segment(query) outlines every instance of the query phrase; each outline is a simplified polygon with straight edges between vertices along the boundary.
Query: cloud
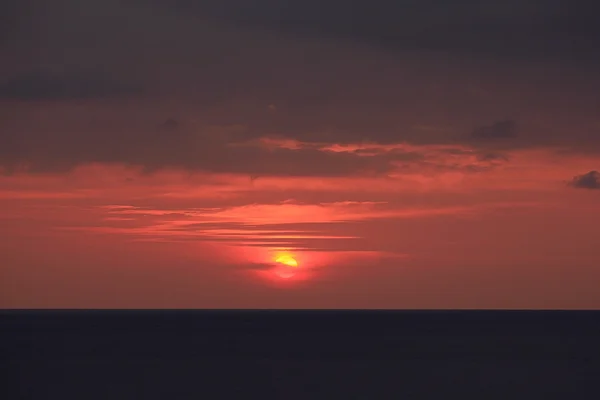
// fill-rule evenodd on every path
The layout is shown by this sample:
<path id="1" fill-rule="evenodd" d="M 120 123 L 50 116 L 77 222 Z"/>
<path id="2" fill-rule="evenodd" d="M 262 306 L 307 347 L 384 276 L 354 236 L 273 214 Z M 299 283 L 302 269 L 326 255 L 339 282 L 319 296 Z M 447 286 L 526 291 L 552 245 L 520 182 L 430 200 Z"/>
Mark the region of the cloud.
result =
<path id="1" fill-rule="evenodd" d="M 231 24 L 231 14 L 241 13 L 251 20 L 296 16 L 310 26 L 322 26 L 332 18 L 338 26 L 342 18 L 335 13 L 340 3 L 325 1 L 323 15 L 312 12 L 317 2 L 283 4 L 261 1 L 251 7 L 232 0 L 209 3 L 150 1 L 92 1 L 58 0 L 60 6 L 33 8 L 19 19 L 12 35 L 13 53 L 0 48 L 0 58 L 10 61 L 0 66 L 4 100 L 0 112 L 0 165 L 13 171 L 25 166 L 35 172 L 66 171 L 86 164 L 99 163 L 144 167 L 147 172 L 171 168 L 221 173 L 245 173 L 252 177 L 277 176 L 387 176 L 405 171 L 486 171 L 508 161 L 500 159 L 478 158 L 476 154 L 484 147 L 486 152 L 540 146 L 555 138 L 558 144 L 598 149 L 597 140 L 590 134 L 589 121 L 597 119 L 592 99 L 599 89 L 592 73 L 547 63 L 527 66 L 462 58 L 453 53 L 405 52 L 401 57 L 361 41 L 339 41 L 328 35 L 283 35 L 241 24 Z M 499 18 L 509 22 L 513 11 L 530 15 L 521 1 L 512 8 L 490 4 L 464 9 L 464 15 L 435 0 L 433 9 L 419 4 L 367 3 L 345 6 L 347 12 L 367 10 L 358 16 L 375 21 L 381 16 L 393 20 L 396 29 L 421 29 L 429 17 L 441 24 L 446 9 L 456 21 Z M 478 130 L 474 137 L 467 135 L 475 120 L 492 121 L 495 115 L 515 115 L 528 130 L 526 137 L 514 137 L 514 130 L 503 121 Z M 276 136 L 299 142 L 302 148 L 267 146 L 238 146 L 241 142 Z M 443 163 L 429 146 L 450 144 L 465 148 L 462 155 L 445 151 Z M 378 148 L 375 144 L 416 145 L 415 150 Z M 111 101 L 85 103 L 67 100 L 103 98 Z M 362 146 L 352 151 L 333 151 L 334 146 Z M 122 95 L 138 94 L 134 101 L 122 101 Z M 386 13 L 386 9 L 402 8 L 406 13 Z M 544 79 L 539 78 L 538 67 L 544 67 Z M 45 99 L 49 101 L 13 101 L 20 100 Z M 511 137 L 515 140 L 489 140 Z"/>
<path id="2" fill-rule="evenodd" d="M 478 127 L 472 132 L 471 137 L 479 139 L 512 139 L 517 137 L 517 125 L 515 121 L 509 120 L 504 120 L 495 123 L 491 125 Z"/>
<path id="3" fill-rule="evenodd" d="M 36 135 L 26 132 L 22 134 L 3 134 L 0 138 L 0 165 L 4 165 L 10 173 L 23 169 L 32 172 L 64 172 L 90 163 L 119 164 L 143 168 L 147 173 L 172 168 L 194 171 L 245 174 L 255 179 L 266 176 L 387 176 L 411 165 L 413 170 L 433 169 L 472 172 L 488 169 L 500 164 L 503 160 L 482 158 L 478 150 L 459 145 L 414 145 L 406 143 L 393 143 L 384 145 L 376 143 L 350 143 L 342 145 L 323 142 L 304 142 L 292 139 L 265 137 L 249 140 L 244 139 L 246 127 L 237 125 L 223 126 L 204 126 L 189 121 L 183 122 L 171 117 L 160 123 L 130 130 L 117 129 L 111 132 L 92 132 L 88 134 L 65 131 L 46 135 Z"/>
<path id="4" fill-rule="evenodd" d="M 73 100 L 106 98 L 137 94 L 141 93 L 141 88 L 134 85 L 123 83 L 101 74 L 89 73 L 74 71 L 69 71 L 64 73 L 40 72 L 33 72 L 16 76 L 0 84 L 0 98 L 5 99 L 31 101 L 40 100 Z"/>
<path id="5" fill-rule="evenodd" d="M 575 176 L 569 184 L 571 186 L 575 188 L 582 189 L 600 189 L 600 172 L 596 171 L 592 171 L 581 175 Z"/>
<path id="6" fill-rule="evenodd" d="M 122 165 L 142 168 L 147 174 L 167 169 L 222 174 L 246 174 L 252 183 L 265 177 L 377 177 L 396 178 L 402 175 L 433 174 L 452 172 L 469 174 L 489 171 L 509 163 L 507 156 L 459 144 L 413 144 L 406 142 L 387 143 L 369 142 L 311 142 L 280 136 L 267 136 L 248 139 L 247 127 L 240 125 L 208 126 L 170 117 L 161 122 L 130 129 L 116 128 L 112 131 L 83 133 L 64 131 L 46 135 L 29 133 L 12 134 L 10 129 L 0 137 L 0 166 L 4 166 L 7 172 L 14 173 L 18 171 L 39 172 L 65 172 L 90 164 Z"/>
<path id="7" fill-rule="evenodd" d="M 394 167 L 386 176 L 418 172 L 424 173 L 435 172 L 460 172 L 467 173 L 488 171 L 505 164 L 509 162 L 509 158 L 505 155 L 497 153 L 491 153 L 464 145 L 428 144 L 418 145 L 405 142 L 383 144 L 375 142 L 345 143 L 341 144 L 335 143 L 303 142 L 291 139 L 281 139 L 265 137 L 243 144 L 275 149 L 287 149 L 294 150 L 311 149 L 330 154 L 348 154 L 363 158 L 378 158 L 387 159 Z"/>
<path id="8" fill-rule="evenodd" d="M 591 57 L 584 52 L 593 48 L 590 41 L 579 40 L 579 49 L 567 44 L 577 40 L 594 38 L 600 32 L 589 15 L 591 9 L 588 4 L 555 0 L 548 2 L 537 2 L 533 0 L 515 0 L 499 2 L 492 0 L 466 0 L 456 4 L 444 0 L 406 1 L 377 0 L 348 2 L 337 0 L 287 0 L 285 5 L 269 0 L 255 0 L 251 8 L 239 0 L 213 0 L 198 2 L 163 0 L 153 2 L 176 12 L 189 13 L 258 30 L 268 30 L 281 34 L 318 38 L 329 38 L 384 48 L 394 51 L 421 49 L 473 53 L 516 58 L 581 57 Z M 556 26 L 567 27 L 579 26 L 578 30 L 568 29 L 556 30 Z M 562 12 L 565 7 L 569 7 L 570 13 Z"/>
<path id="9" fill-rule="evenodd" d="M 355 154 L 326 152 L 307 147 L 299 149 L 236 145 L 236 126 L 219 127 L 186 125 L 171 118 L 155 127 L 143 129 L 137 132 L 122 132 L 118 140 L 114 132 L 91 134 L 70 134 L 66 132 L 58 132 L 50 136 L 6 135 L 0 136 L 0 146 L 4 147 L 4 151 L 0 150 L 0 164 L 13 171 L 23 167 L 32 172 L 67 171 L 82 165 L 94 163 L 122 164 L 142 167 L 148 172 L 154 172 L 161 169 L 176 168 L 192 171 L 205 171 L 219 173 L 242 173 L 254 176 L 340 176 L 356 174 L 382 174 L 392 169 L 390 158 L 383 155 L 379 157 L 361 157 Z"/>

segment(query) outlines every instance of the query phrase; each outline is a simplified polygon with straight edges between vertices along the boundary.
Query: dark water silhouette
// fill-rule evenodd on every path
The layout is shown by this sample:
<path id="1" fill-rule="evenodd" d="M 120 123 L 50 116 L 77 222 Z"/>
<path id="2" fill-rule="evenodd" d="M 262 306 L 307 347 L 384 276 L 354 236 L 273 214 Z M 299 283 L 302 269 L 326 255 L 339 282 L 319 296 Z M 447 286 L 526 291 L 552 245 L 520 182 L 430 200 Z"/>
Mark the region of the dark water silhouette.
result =
<path id="1" fill-rule="evenodd" d="M 303 399 L 432 399 L 445 398 L 510 399 L 591 399 L 596 397 L 600 373 L 600 312 L 578 311 L 1 311 L 0 330 L 3 376 L 11 378 L 0 394 L 4 399 L 151 399 L 182 398 L 231 399 L 244 398 Z"/>

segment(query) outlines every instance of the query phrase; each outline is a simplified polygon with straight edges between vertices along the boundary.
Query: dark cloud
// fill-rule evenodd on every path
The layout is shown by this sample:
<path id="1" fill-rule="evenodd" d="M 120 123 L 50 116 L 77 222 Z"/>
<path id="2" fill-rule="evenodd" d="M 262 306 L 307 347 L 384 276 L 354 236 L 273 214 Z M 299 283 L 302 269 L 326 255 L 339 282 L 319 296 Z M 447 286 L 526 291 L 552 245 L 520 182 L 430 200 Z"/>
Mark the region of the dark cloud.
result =
<path id="1" fill-rule="evenodd" d="M 570 183 L 570 186 L 581 189 L 600 189 L 600 172 L 596 171 L 590 171 L 588 173 L 574 177 Z"/>
<path id="2" fill-rule="evenodd" d="M 511 139 L 517 137 L 517 125 L 515 121 L 509 120 L 504 120 L 495 123 L 491 125 L 479 127 L 474 130 L 471 135 L 473 138 L 482 139 Z"/>
<path id="3" fill-rule="evenodd" d="M 126 84 L 99 74 L 72 71 L 63 73 L 41 72 L 32 72 L 16 76 L 0 84 L 0 98 L 4 99 L 25 100 L 69 100 L 103 98 L 115 97 L 140 93 L 142 89 L 130 84 Z"/>
<path id="4" fill-rule="evenodd" d="M 459 0 L 455 1 L 437 0 L 358 0 L 350 2 L 342 0 L 255 0 L 251 4 L 243 0 L 208 0 L 200 2 L 188 0 L 153 0 L 176 12 L 195 13 L 202 16 L 243 26 L 299 36 L 340 39 L 397 50 L 420 49 L 476 53 L 497 56 L 525 57 L 598 57 L 593 50 L 600 37 L 600 29 L 592 17 L 593 3 L 585 0 L 509 0 L 500 2 L 495 0 Z"/>
<path id="5" fill-rule="evenodd" d="M 31 172 L 67 171 L 79 165 L 89 163 L 119 163 L 144 167 L 148 173 L 165 168 L 177 168 L 224 173 L 246 173 L 254 176 L 269 175 L 291 176 L 298 175 L 338 176 L 357 173 L 368 174 L 381 174 L 390 170 L 392 158 L 387 155 L 376 157 L 363 157 L 349 153 L 324 152 L 315 148 L 295 149 L 277 148 L 273 149 L 237 142 L 235 128 L 225 127 L 196 126 L 183 123 L 171 118 L 155 127 L 136 131 L 123 131 L 88 134 L 83 133 L 55 132 L 50 135 L 0 135 L 0 165 L 7 167 L 9 171 L 26 165 Z M 418 160 L 419 154 L 394 154 L 393 159 Z"/>
<path id="6" fill-rule="evenodd" d="M 140 167 L 147 173 L 169 168 L 220 173 L 240 173 L 249 175 L 252 181 L 263 176 L 387 176 L 390 172 L 399 170 L 420 171 L 424 170 L 475 172 L 487 171 L 507 162 L 506 157 L 475 149 L 459 149 L 431 150 L 428 146 L 388 149 L 384 146 L 347 151 L 332 151 L 318 143 L 304 143 L 293 141 L 288 149 L 286 142 L 249 140 L 245 127 L 233 125 L 218 126 L 204 125 L 171 117 L 159 123 L 127 128 L 108 125 L 104 130 L 88 131 L 80 126 L 72 130 L 54 130 L 37 132 L 8 130 L 0 135 L 0 164 L 10 172 L 25 169 L 31 172 L 65 172 L 83 164 L 96 163 L 121 164 Z"/>
<path id="7" fill-rule="evenodd" d="M 10 46 L 0 47 L 0 96 L 4 98 L 0 113 L 0 162 L 14 166 L 25 160 L 39 170 L 60 170 L 91 161 L 145 165 L 149 170 L 171 166 L 227 172 L 245 170 L 256 177 L 274 170 L 281 174 L 323 173 L 329 175 L 366 171 L 387 171 L 390 156 L 411 161 L 419 158 L 403 154 L 360 157 L 350 154 L 326 154 L 309 148 L 298 151 L 229 146 L 235 141 L 275 135 L 305 141 L 343 144 L 360 142 L 430 144 L 468 144 L 488 153 L 551 144 L 592 148 L 598 138 L 586 136 L 597 119 L 597 94 L 600 88 L 597 69 L 551 62 L 527 63 L 467 56 L 453 50 L 472 40 L 488 43 L 476 30 L 514 29 L 506 38 L 522 34 L 525 25 L 535 30 L 554 19 L 574 18 L 559 1 L 542 4 L 526 0 L 500 2 L 465 0 L 450 3 L 443 0 L 372 2 L 232 0 L 181 1 L 175 0 L 58 0 L 51 2 L 29 0 L 12 25 Z M 492 122 L 499 116 L 511 116 L 528 129 L 525 135 L 516 135 L 513 121 L 502 121 L 469 134 L 476 121 Z M 241 125 L 244 131 L 235 135 L 220 128 Z M 110 99 L 83 105 L 76 99 Z M 498 50 L 498 42 L 489 41 L 489 52 Z M 44 103 L 13 100 L 46 99 Z M 510 137 L 515 140 L 473 140 Z"/>

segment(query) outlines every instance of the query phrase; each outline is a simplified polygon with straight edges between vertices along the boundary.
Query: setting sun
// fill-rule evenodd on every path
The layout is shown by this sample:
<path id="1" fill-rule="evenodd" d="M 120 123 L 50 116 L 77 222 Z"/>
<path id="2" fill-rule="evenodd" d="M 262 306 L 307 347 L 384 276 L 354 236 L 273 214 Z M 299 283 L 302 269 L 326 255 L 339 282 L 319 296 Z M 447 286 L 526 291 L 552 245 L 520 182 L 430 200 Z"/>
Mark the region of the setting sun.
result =
<path id="1" fill-rule="evenodd" d="M 277 263 L 285 265 L 289 267 L 298 267 L 298 263 L 292 256 L 288 255 L 280 255 L 275 260 Z"/>
<path id="2" fill-rule="evenodd" d="M 286 279 L 291 278 L 296 274 L 298 266 L 297 260 L 289 254 L 279 254 L 275 256 L 275 263 L 278 264 L 274 270 L 275 273 L 278 277 Z"/>

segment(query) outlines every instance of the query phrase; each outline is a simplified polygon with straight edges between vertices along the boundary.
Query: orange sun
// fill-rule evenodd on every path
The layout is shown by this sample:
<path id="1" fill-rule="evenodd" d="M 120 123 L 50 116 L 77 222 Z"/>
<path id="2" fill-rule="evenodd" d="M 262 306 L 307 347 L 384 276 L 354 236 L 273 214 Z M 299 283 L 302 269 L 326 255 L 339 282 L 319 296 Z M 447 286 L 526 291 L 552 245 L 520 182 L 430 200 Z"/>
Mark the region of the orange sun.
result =
<path id="1" fill-rule="evenodd" d="M 281 254 L 275 257 L 275 262 L 280 265 L 276 267 L 274 272 L 281 278 L 286 278 L 284 279 L 290 278 L 294 276 L 298 267 L 298 262 L 291 255 L 287 254 Z"/>
<path id="2" fill-rule="evenodd" d="M 298 263 L 297 262 L 292 256 L 288 255 L 281 255 L 277 257 L 275 261 L 278 263 L 285 265 L 289 267 L 298 267 Z"/>

